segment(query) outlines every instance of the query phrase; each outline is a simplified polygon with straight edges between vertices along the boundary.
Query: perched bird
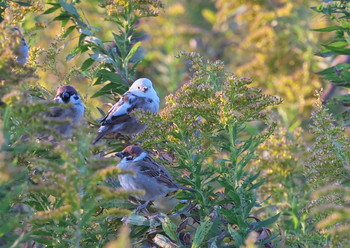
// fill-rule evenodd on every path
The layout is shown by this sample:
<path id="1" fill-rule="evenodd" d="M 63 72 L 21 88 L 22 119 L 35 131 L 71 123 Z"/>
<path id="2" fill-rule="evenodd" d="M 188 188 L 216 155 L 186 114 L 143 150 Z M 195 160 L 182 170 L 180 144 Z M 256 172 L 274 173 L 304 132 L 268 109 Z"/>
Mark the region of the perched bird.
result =
<path id="1" fill-rule="evenodd" d="M 24 65 L 27 61 L 29 48 L 27 43 L 21 31 L 18 27 L 16 27 L 12 30 L 18 32 L 18 36 L 20 37 L 20 43 L 17 48 L 16 47 L 15 53 L 17 56 L 17 58 L 16 59 L 19 64 Z"/>
<path id="2" fill-rule="evenodd" d="M 54 129 L 61 134 L 65 136 L 69 135 L 71 132 L 73 127 L 79 123 L 82 118 L 84 114 L 85 109 L 83 104 L 78 93 L 74 87 L 70 85 L 65 85 L 58 88 L 54 101 L 59 103 L 66 104 L 71 104 L 71 106 L 67 108 L 52 107 L 47 115 L 48 119 L 52 121 L 62 122 L 62 124 L 54 125 Z"/>
<path id="3" fill-rule="evenodd" d="M 118 179 L 122 187 L 127 190 L 145 190 L 145 195 L 135 195 L 134 198 L 145 201 L 146 203 L 138 207 L 136 211 L 139 211 L 147 206 L 150 201 L 154 201 L 166 195 L 171 192 L 174 192 L 180 189 L 196 192 L 196 190 L 187 187 L 176 183 L 169 172 L 167 171 L 165 167 L 158 163 L 150 156 L 146 152 L 146 151 L 139 146 L 132 145 L 126 147 L 122 152 L 116 153 L 116 156 L 122 158 L 118 166 L 121 170 L 134 172 L 134 175 L 130 174 L 124 174 L 118 175 Z"/>
<path id="4" fill-rule="evenodd" d="M 117 132 L 122 135 L 133 135 L 143 131 L 147 128 L 147 126 L 138 122 L 137 116 L 131 116 L 130 114 L 133 110 L 138 109 L 155 113 L 157 113 L 159 109 L 159 98 L 156 92 L 153 88 L 152 83 L 149 79 L 145 78 L 140 78 L 133 83 L 129 89 L 111 109 L 109 110 L 107 115 L 100 121 L 101 125 L 98 131 L 99 132 L 93 143 L 96 144 L 105 134 L 113 132 Z"/>

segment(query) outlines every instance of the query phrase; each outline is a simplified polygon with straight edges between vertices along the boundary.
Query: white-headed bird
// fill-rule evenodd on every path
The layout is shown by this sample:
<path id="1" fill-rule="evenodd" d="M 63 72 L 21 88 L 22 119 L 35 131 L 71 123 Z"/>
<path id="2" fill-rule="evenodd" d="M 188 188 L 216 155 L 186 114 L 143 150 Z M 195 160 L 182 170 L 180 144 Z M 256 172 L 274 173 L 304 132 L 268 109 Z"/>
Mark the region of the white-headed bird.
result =
<path id="1" fill-rule="evenodd" d="M 156 92 L 153 87 L 152 83 L 149 79 L 145 78 L 140 78 L 132 84 L 127 92 L 123 94 L 119 101 L 110 109 L 105 117 L 100 121 L 101 125 L 98 131 L 98 134 L 93 143 L 95 144 L 105 135 L 112 132 L 116 132 L 122 135 L 133 135 L 143 131 L 148 127 L 144 124 L 142 124 L 138 121 L 137 116 L 131 116 L 130 114 L 133 110 L 138 109 L 155 113 L 158 113 L 159 107 L 159 98 Z"/>

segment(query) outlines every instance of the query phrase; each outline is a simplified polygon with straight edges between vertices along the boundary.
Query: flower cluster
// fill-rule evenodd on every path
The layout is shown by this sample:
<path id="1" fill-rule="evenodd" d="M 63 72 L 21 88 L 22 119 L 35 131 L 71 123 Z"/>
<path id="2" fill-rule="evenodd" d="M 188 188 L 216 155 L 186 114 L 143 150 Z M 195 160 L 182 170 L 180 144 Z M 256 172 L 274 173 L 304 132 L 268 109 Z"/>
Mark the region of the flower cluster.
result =
<path id="1" fill-rule="evenodd" d="M 228 126 L 232 126 L 236 123 L 252 123 L 252 125 L 265 125 L 273 129 L 274 125 L 266 109 L 270 106 L 274 106 L 279 104 L 281 100 L 274 96 L 262 94 L 261 90 L 248 86 L 252 81 L 247 78 L 240 78 L 228 73 L 224 73 L 222 62 L 208 63 L 196 53 L 182 53 L 190 62 L 191 66 L 190 70 L 194 72 L 190 81 L 182 86 L 176 93 L 169 95 L 166 99 L 166 106 L 158 116 L 147 113 L 140 113 L 140 120 L 146 123 L 149 127 L 147 131 L 147 138 L 145 134 L 141 135 L 142 139 L 147 143 L 149 142 L 160 145 L 167 140 L 176 140 L 177 133 L 185 132 L 189 135 L 190 139 L 205 142 L 206 134 L 214 134 Z"/>
<path id="2" fill-rule="evenodd" d="M 119 0 L 105 0 L 99 5 L 102 7 L 107 9 L 107 14 L 110 16 L 119 16 L 131 11 L 133 14 L 133 16 L 142 17 L 156 16 L 159 14 L 159 10 L 163 8 L 163 4 L 161 1 L 157 0 L 133 0 L 129 1 Z"/>
<path id="3" fill-rule="evenodd" d="M 318 101 L 315 106 L 315 109 L 312 113 L 311 119 L 313 120 L 313 124 L 310 129 L 316 138 L 314 145 L 310 149 L 312 152 L 307 164 L 307 169 L 306 173 L 311 183 L 317 188 L 329 184 L 338 184 L 348 179 L 349 168 L 350 150 L 349 142 L 346 136 L 344 136 L 344 128 L 338 125 L 337 124 L 333 116 L 328 111 L 326 107 L 322 106 L 321 101 Z"/>

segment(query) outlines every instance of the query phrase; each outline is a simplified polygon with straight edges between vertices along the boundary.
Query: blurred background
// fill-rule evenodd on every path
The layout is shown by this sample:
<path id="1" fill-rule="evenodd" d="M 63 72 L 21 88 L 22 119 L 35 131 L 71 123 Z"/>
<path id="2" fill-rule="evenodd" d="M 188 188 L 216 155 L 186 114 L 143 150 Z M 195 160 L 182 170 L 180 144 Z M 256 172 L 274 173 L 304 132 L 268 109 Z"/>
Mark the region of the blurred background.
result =
<path id="1" fill-rule="evenodd" d="M 327 34 L 312 31 L 311 29 L 324 27 L 326 20 L 310 8 L 318 5 L 321 1 L 301 0 L 292 1 L 274 0 L 254 1 L 210 0 L 163 0 L 164 8 L 157 17 L 142 18 L 137 30 L 143 32 L 147 38 L 141 45 L 144 57 L 137 69 L 137 77 L 147 77 L 153 81 L 163 104 L 165 96 L 179 88 L 187 79 L 186 63 L 176 57 L 180 51 L 197 52 L 211 60 L 223 60 L 227 71 L 253 79 L 253 86 L 261 88 L 267 93 L 281 97 L 285 100 L 276 110 L 278 118 L 289 131 L 293 131 L 296 127 L 307 125 L 315 90 L 325 86 L 328 82 L 323 82 L 315 73 L 329 66 L 331 62 L 314 55 L 328 39 Z M 78 33 L 71 33 L 69 40 L 59 41 L 54 39 L 61 27 L 61 22 L 52 21 L 55 14 L 27 17 L 22 28 L 31 48 L 36 47 L 47 49 L 54 46 L 58 47 L 60 53 L 56 63 L 57 70 L 53 72 L 44 68 L 39 72 L 40 84 L 50 90 L 54 90 L 60 85 L 69 83 L 77 87 L 84 97 L 88 106 L 99 106 L 106 111 L 110 106 L 102 104 L 111 100 L 104 98 L 90 98 L 103 85 L 93 86 L 91 80 L 71 72 L 74 67 L 80 67 L 88 54 L 77 56 L 69 61 L 64 60 L 78 43 Z M 107 46 L 112 37 L 112 32 L 117 32 L 115 24 L 101 18 L 103 10 L 98 5 L 98 0 L 80 2 L 79 9 L 86 22 L 101 29 L 96 33 Z M 96 108 L 92 107 L 91 112 L 94 118 L 101 117 Z M 51 57 L 47 54 L 40 59 L 44 63 Z"/>

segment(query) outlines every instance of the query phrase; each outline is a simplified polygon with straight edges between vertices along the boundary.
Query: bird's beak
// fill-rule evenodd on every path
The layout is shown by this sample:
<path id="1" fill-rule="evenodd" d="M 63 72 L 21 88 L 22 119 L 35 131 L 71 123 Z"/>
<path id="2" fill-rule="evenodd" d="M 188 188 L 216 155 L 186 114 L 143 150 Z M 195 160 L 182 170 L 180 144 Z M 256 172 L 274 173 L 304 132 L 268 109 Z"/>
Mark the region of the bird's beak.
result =
<path id="1" fill-rule="evenodd" d="M 147 88 L 149 87 L 145 86 L 143 88 L 142 86 L 142 91 L 145 92 L 149 89 Z"/>
<path id="2" fill-rule="evenodd" d="M 123 158 L 123 156 L 122 152 L 119 152 L 114 155 L 120 158 Z"/>

